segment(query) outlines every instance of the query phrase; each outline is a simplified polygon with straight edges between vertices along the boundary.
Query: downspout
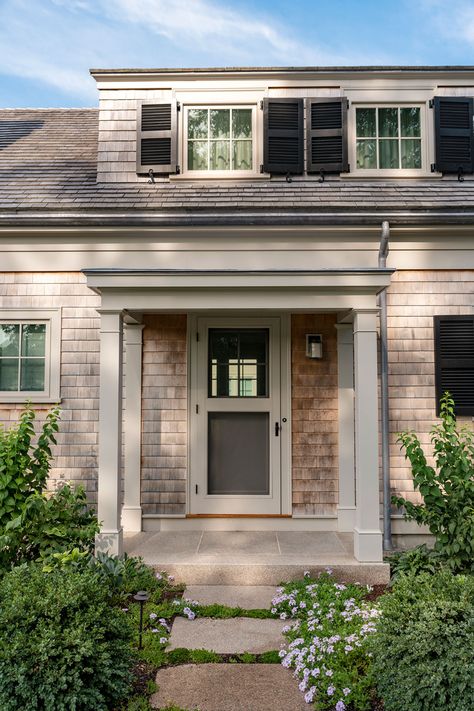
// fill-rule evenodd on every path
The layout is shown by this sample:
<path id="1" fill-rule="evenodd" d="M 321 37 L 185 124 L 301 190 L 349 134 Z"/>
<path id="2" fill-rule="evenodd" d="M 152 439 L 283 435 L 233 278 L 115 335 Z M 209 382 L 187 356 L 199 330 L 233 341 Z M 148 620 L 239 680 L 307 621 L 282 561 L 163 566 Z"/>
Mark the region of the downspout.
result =
<path id="1" fill-rule="evenodd" d="M 385 288 L 378 296 L 380 311 L 380 348 L 381 370 L 381 420 L 382 454 L 383 496 L 383 550 L 393 550 L 391 523 L 390 461 L 389 438 L 389 402 L 388 379 L 387 305 L 387 294 Z M 388 221 L 383 221 L 382 225 L 378 261 L 379 268 L 385 268 L 389 249 L 390 226 Z"/>

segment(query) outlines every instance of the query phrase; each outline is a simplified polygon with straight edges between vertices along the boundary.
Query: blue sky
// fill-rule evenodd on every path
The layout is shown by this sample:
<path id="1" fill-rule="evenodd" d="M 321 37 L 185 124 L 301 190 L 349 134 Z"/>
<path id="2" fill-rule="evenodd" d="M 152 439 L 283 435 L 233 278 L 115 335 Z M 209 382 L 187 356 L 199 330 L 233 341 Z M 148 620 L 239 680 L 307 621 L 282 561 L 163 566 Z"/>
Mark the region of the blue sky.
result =
<path id="1" fill-rule="evenodd" d="M 89 67 L 168 67 L 258 65 L 445 64 L 474 64 L 474 0 L 314 0 L 119 0 L 0 0 L 0 106 L 94 106 L 97 102 L 95 86 L 88 73 Z"/>

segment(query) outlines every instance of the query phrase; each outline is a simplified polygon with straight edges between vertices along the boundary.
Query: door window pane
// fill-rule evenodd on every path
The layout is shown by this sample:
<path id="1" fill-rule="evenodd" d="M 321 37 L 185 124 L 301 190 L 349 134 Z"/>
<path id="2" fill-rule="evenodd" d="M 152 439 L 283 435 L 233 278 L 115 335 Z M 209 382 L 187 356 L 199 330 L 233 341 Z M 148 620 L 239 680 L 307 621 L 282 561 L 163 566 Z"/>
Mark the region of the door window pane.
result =
<path id="1" fill-rule="evenodd" d="M 221 412 L 209 412 L 208 417 L 208 495 L 269 495 L 269 413 L 241 412 L 237 413 Z"/>
<path id="2" fill-rule="evenodd" d="M 217 329 L 210 329 L 209 334 L 209 351 L 208 374 L 209 382 L 208 397 L 267 397 L 268 361 L 268 329 L 237 329 L 233 330 Z"/>

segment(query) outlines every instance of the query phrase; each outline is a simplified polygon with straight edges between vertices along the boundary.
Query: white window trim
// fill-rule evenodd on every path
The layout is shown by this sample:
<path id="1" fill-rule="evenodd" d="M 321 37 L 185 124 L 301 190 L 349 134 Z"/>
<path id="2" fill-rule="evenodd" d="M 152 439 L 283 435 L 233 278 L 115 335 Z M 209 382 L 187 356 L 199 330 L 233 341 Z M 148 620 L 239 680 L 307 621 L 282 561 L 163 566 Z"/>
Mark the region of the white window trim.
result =
<path id="1" fill-rule="evenodd" d="M 45 390 L 41 392 L 37 391 L 23 391 L 19 392 L 5 391 L 0 391 L 0 403 L 24 403 L 30 400 L 33 404 L 50 403 L 56 403 L 60 401 L 60 366 L 61 344 L 61 309 L 16 309 L 2 308 L 0 312 L 0 323 L 10 322 L 15 323 L 47 323 L 47 329 L 45 355 Z"/>
<path id="2" fill-rule="evenodd" d="M 400 178 L 415 177 L 433 177 L 431 170 L 431 162 L 429 158 L 429 134 L 427 124 L 428 103 L 410 100 L 400 101 L 386 101 L 378 100 L 373 102 L 365 101 L 351 101 L 348 114 L 348 121 L 349 163 L 351 167 L 351 173 L 342 174 L 346 177 Z M 356 108 L 403 108 L 405 107 L 420 107 L 421 137 L 421 161 L 422 167 L 418 169 L 406 169 L 402 168 L 396 169 L 357 169 L 356 142 Z"/>
<path id="3" fill-rule="evenodd" d="M 180 179 L 220 179 L 255 179 L 256 176 L 260 177 L 261 149 L 259 138 L 262 129 L 260 125 L 261 119 L 258 109 L 258 103 L 254 101 L 233 103 L 223 103 L 208 101 L 204 103 L 190 102 L 183 104 L 179 125 L 180 166 L 182 166 Z M 188 170 L 188 110 L 195 109 L 204 109 L 220 108 L 225 109 L 252 109 L 252 164 L 253 168 L 249 170 L 205 171 Z"/>

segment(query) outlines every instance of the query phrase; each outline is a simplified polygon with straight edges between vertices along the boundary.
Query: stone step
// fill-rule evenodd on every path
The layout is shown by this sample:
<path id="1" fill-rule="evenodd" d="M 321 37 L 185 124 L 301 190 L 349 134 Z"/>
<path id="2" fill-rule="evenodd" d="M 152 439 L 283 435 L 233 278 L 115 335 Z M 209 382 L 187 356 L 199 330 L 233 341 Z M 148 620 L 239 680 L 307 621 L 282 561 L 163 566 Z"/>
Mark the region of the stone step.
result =
<path id="1" fill-rule="evenodd" d="M 276 594 L 276 587 L 272 586 L 214 585 L 188 585 L 185 590 L 184 597 L 189 600 L 195 600 L 204 605 L 220 604 L 230 607 L 239 607 L 246 610 L 255 609 L 269 609 L 273 598 Z"/>
<path id="2" fill-rule="evenodd" d="M 279 619 L 256 619 L 243 617 L 228 619 L 197 618 L 191 621 L 177 616 L 173 624 L 167 650 L 172 650 L 178 648 L 203 649 L 221 654 L 240 654 L 246 652 L 255 654 L 280 649 L 283 645 L 282 628 L 288 623 Z"/>
<path id="3" fill-rule="evenodd" d="M 295 680 L 290 672 L 279 665 L 265 664 L 231 664 L 184 665 L 160 670 L 157 675 L 158 692 L 152 696 L 151 702 L 152 708 L 158 709 L 174 704 L 183 709 L 205 711 L 309 711 Z"/>

